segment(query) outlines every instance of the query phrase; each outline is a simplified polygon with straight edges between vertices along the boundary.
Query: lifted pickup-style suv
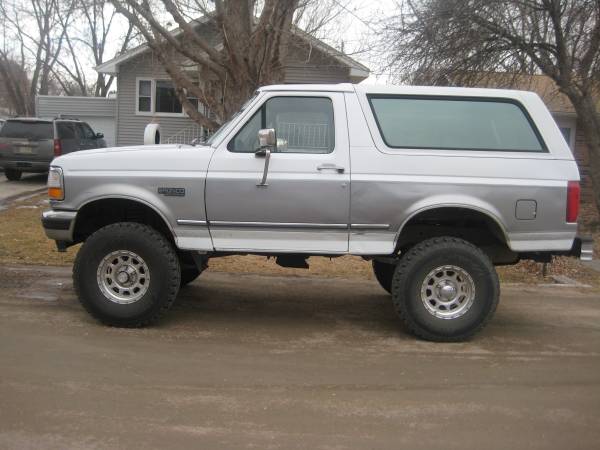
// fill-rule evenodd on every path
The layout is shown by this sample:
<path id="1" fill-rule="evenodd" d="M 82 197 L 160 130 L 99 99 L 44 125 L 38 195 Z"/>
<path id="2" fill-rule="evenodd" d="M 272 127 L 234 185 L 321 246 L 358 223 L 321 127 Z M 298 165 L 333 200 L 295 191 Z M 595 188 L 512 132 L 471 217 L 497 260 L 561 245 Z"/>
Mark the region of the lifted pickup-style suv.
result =
<path id="1" fill-rule="evenodd" d="M 61 155 L 80 150 L 107 147 L 102 133 L 94 133 L 88 124 L 79 120 L 62 118 L 53 119 L 27 118 L 9 118 L 0 129 L 0 165 L 4 170 L 7 179 L 13 181 L 19 180 L 23 172 L 41 173 L 47 172 L 52 159 Z"/>
<path id="2" fill-rule="evenodd" d="M 401 319 L 410 331 L 425 339 L 443 341 L 465 340 L 483 327 L 493 315 L 499 300 L 499 283 L 494 265 L 512 264 L 526 257 L 545 262 L 554 254 L 591 258 L 591 242 L 576 236 L 579 201 L 579 172 L 569 148 L 543 102 L 534 93 L 508 90 L 414 87 L 377 87 L 342 85 L 282 85 L 261 88 L 236 116 L 202 145 L 157 145 L 84 151 L 54 159 L 48 181 L 52 209 L 44 213 L 42 220 L 48 237 L 57 241 L 58 250 L 83 241 L 74 266 L 74 286 L 84 307 L 101 322 L 115 326 L 142 326 L 153 322 L 171 306 L 180 288 L 204 271 L 210 258 L 234 254 L 255 254 L 275 257 L 278 265 L 304 268 L 310 255 L 358 255 L 372 262 L 377 280 L 390 295 Z"/>

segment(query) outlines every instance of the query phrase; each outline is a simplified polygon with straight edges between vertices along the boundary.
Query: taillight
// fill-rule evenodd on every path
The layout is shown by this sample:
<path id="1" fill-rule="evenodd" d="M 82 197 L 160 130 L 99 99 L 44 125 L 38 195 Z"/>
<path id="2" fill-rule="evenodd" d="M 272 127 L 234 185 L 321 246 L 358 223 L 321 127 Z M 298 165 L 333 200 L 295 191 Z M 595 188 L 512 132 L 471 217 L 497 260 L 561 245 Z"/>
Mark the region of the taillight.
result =
<path id="1" fill-rule="evenodd" d="M 577 181 L 568 181 L 567 196 L 566 222 L 573 223 L 577 222 L 578 212 L 579 214 L 580 196 L 580 183 Z"/>
<path id="2" fill-rule="evenodd" d="M 62 147 L 60 139 L 54 139 L 53 144 L 53 146 L 54 156 L 58 156 L 62 155 Z"/>

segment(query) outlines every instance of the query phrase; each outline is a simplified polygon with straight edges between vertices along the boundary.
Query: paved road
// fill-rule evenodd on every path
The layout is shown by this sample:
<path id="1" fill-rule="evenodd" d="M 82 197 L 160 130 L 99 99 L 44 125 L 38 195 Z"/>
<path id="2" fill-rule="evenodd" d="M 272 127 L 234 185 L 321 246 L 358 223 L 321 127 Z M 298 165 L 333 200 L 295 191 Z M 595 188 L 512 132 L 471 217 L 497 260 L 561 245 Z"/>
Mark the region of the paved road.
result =
<path id="1" fill-rule="evenodd" d="M 592 293 L 561 288 L 506 288 L 495 320 L 473 342 L 441 345 L 415 340 L 398 327 L 387 296 L 372 282 L 207 273 L 181 293 L 179 304 L 160 326 L 137 331 L 102 327 L 90 319 L 75 301 L 67 269 L 0 269 L 0 448 L 119 448 L 396 449 L 593 449 L 600 443 L 600 298 Z"/>
<path id="2" fill-rule="evenodd" d="M 21 195 L 26 195 L 27 193 L 42 189 L 46 186 L 47 174 L 24 174 L 22 179 L 19 181 L 8 181 L 2 172 L 0 172 L 0 203 L 9 198 Z"/>

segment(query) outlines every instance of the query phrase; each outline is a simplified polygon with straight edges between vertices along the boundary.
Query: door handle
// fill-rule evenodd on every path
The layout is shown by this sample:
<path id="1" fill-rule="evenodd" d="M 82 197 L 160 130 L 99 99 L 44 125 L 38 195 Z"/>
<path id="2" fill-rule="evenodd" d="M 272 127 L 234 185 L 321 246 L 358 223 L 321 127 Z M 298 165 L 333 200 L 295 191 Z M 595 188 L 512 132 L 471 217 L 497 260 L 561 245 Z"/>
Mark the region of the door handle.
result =
<path id="1" fill-rule="evenodd" d="M 271 154 L 271 151 L 268 149 L 261 149 L 261 152 L 257 151 L 255 154 L 256 157 L 263 157 L 265 158 L 265 162 L 264 166 L 262 179 L 255 185 L 258 187 L 264 187 L 268 186 L 267 179 L 268 172 Z"/>
<path id="2" fill-rule="evenodd" d="M 317 165 L 317 169 L 318 171 L 329 170 L 335 170 L 336 172 L 341 174 L 345 172 L 345 168 L 334 164 L 329 163 L 325 163 L 318 166 Z"/>

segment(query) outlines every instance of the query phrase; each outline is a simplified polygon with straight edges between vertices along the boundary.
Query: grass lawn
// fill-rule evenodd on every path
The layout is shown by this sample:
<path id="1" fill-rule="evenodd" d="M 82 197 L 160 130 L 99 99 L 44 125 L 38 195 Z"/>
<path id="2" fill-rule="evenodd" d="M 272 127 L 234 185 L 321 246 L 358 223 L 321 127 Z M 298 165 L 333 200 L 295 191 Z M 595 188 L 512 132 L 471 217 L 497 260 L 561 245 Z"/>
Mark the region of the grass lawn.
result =
<path id="1" fill-rule="evenodd" d="M 19 202 L 0 212 L 0 264 L 72 265 L 79 246 L 72 247 L 65 253 L 57 252 L 53 241 L 47 239 L 43 231 L 40 219 L 41 213 L 48 205 L 43 194 Z M 209 270 L 224 272 L 274 274 L 300 276 L 342 277 L 356 279 L 374 279 L 370 263 L 358 257 L 347 256 L 338 258 L 313 257 L 309 259 L 310 269 L 291 269 L 279 267 L 274 260 L 256 256 L 232 256 L 212 259 L 209 264 Z M 585 267 L 573 258 L 555 258 L 553 262 L 547 266 L 547 275 L 565 275 L 578 281 L 600 287 L 600 274 Z M 503 282 L 543 283 L 551 281 L 542 277 L 542 264 L 526 261 L 513 266 L 499 267 L 498 271 Z M 596 231 L 596 258 L 600 249 L 600 232 Z"/>

